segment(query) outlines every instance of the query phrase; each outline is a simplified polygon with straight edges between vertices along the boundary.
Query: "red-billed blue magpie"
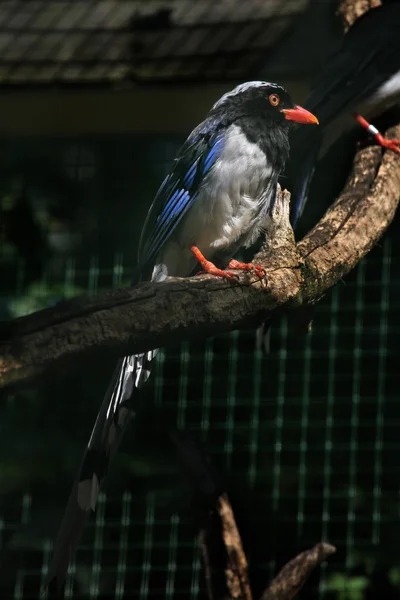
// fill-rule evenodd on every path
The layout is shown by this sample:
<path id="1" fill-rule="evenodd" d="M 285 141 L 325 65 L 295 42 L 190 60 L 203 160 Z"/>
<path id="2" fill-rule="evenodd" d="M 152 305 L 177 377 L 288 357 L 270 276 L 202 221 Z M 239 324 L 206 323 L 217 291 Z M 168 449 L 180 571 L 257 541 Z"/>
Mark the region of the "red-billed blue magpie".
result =
<path id="1" fill-rule="evenodd" d="M 224 255 L 229 268 L 263 272 L 259 267 L 228 260 L 241 248 L 254 242 L 271 216 L 276 199 L 277 181 L 284 168 L 289 152 L 289 128 L 291 123 L 317 124 L 317 118 L 308 111 L 294 105 L 287 91 L 275 83 L 252 81 L 238 86 L 215 103 L 204 121 L 193 130 L 180 150 L 168 175 L 159 189 L 147 215 L 139 246 L 139 261 L 132 284 L 148 279 L 161 283 L 167 276 L 189 276 L 199 261 L 205 272 L 230 279 L 235 276 L 231 271 L 220 269 L 210 262 L 213 257 Z M 76 547 L 87 516 L 94 508 L 111 459 L 134 412 L 131 394 L 149 378 L 151 362 L 156 354 L 155 350 L 121 359 L 104 399 L 72 490 L 56 543 L 48 574 L 48 582 L 56 578 L 60 582 L 64 579 L 70 557 Z"/>
<path id="2" fill-rule="evenodd" d="M 399 153 L 399 141 L 385 139 L 367 119 L 373 118 L 397 104 L 400 99 L 400 2 L 391 0 L 381 6 L 373 8 L 358 19 L 344 36 L 338 49 L 331 56 L 323 67 L 305 103 L 306 108 L 317 115 L 321 127 L 311 131 L 298 130 L 294 132 L 290 140 L 292 151 L 288 172 L 289 188 L 292 194 L 291 201 L 291 220 L 294 227 L 303 211 L 317 159 L 341 133 L 338 118 L 352 112 L 358 123 L 374 136 L 378 144 Z"/>

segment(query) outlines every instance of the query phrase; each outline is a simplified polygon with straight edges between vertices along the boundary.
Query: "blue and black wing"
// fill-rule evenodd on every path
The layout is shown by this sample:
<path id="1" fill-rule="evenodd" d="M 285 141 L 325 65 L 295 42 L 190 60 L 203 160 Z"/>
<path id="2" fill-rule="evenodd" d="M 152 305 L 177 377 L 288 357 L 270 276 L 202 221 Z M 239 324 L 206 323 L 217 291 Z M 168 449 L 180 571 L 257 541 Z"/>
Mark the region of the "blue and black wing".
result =
<path id="1" fill-rule="evenodd" d="M 157 255 L 182 219 L 197 199 L 203 179 L 209 173 L 222 151 L 224 143 L 224 133 L 222 129 L 214 127 L 206 121 L 194 130 L 180 150 L 171 170 L 159 189 L 148 213 L 143 229 L 139 246 L 139 266 L 142 267 L 154 261 Z"/>
<path id="2" fill-rule="evenodd" d="M 139 387 L 138 378 L 139 371 L 149 353 L 122 358 L 118 363 L 113 379 L 105 396 L 74 484 L 57 538 L 47 577 L 47 585 L 61 585 L 65 577 L 70 559 L 74 552 L 89 514 L 95 507 L 99 492 L 106 476 L 108 468 L 126 429 L 134 414 L 134 404 L 131 397 L 135 389 Z M 206 121 L 194 131 L 183 146 L 176 159 L 172 170 L 161 186 L 149 211 L 140 242 L 140 262 L 144 265 L 154 259 L 178 224 L 197 198 L 202 180 L 207 175 L 222 151 L 224 138 L 222 130 L 215 127 L 210 121 Z"/>

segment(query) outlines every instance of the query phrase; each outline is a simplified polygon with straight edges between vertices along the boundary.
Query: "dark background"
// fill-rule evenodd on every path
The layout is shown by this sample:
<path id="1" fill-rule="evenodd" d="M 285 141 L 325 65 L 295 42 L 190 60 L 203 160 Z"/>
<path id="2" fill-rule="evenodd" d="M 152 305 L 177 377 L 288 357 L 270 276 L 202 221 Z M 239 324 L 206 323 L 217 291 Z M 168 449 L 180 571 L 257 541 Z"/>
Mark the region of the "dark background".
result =
<path id="1" fill-rule="evenodd" d="M 266 358 L 255 351 L 253 330 L 167 349 L 160 355 L 135 422 L 127 434 L 70 571 L 65 592 L 66 598 L 205 597 L 201 563 L 189 506 L 189 496 L 166 433 L 167 427 L 182 426 L 199 435 L 227 485 L 247 552 L 256 598 L 280 565 L 300 551 L 323 539 L 337 546 L 337 554 L 309 580 L 301 597 L 352 600 L 400 597 L 399 452 L 398 356 L 400 265 L 398 217 L 381 242 L 355 270 L 322 300 L 315 314 L 313 330 L 306 340 L 294 337 L 285 319 L 272 328 L 272 354 Z M 340 32 L 332 1 L 204 1 L 48 2 L 5 2 L 0 4 L 0 319 L 9 319 L 51 305 L 64 298 L 129 284 L 140 232 L 149 204 L 182 141 L 220 95 L 241 81 L 263 78 L 284 84 L 298 103 L 303 102 L 310 82 Z M 0 410 L 0 593 L 4 599 L 38 598 L 69 490 L 114 365 L 104 357 L 44 375 L 40 381 L 1 395 Z M 362 133 L 356 129 L 324 159 L 300 233 L 310 228 L 341 188 Z"/>

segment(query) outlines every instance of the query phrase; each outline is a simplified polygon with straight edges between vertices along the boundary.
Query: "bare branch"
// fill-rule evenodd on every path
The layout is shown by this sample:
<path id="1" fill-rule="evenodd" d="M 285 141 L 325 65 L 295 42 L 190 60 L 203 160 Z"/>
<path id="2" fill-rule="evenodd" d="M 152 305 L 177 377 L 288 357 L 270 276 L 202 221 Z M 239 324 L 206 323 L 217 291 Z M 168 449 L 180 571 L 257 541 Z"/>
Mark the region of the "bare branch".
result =
<path id="1" fill-rule="evenodd" d="M 303 303 L 310 304 L 317 293 L 325 292 L 354 267 L 371 249 L 383 234 L 394 217 L 398 205 L 400 193 L 400 161 L 398 155 L 386 152 L 382 161 L 380 147 L 372 146 L 358 153 L 354 161 L 352 172 L 342 193 L 318 224 L 298 245 L 299 252 L 305 262 L 307 271 L 305 275 L 303 289 Z M 400 133 L 400 126 L 387 131 L 388 137 L 397 137 Z"/>
<path id="2" fill-rule="evenodd" d="M 170 430 L 170 436 L 176 448 L 179 460 L 186 478 L 193 493 L 192 506 L 195 520 L 199 530 L 199 538 L 203 559 L 207 591 L 209 600 L 216 600 L 221 597 L 226 597 L 233 600 L 252 600 L 252 596 L 249 582 L 246 557 L 231 505 L 223 483 L 197 439 L 191 432 L 180 430 Z"/>
<path id="3" fill-rule="evenodd" d="M 210 551 L 208 537 L 208 532 L 204 529 L 200 529 L 198 537 L 202 556 L 205 580 L 207 595 L 209 600 L 217 600 L 217 596 L 214 590 L 213 579 L 213 568 L 212 563 L 210 557 Z"/>
<path id="4" fill-rule="evenodd" d="M 221 520 L 222 528 L 222 535 L 228 559 L 228 564 L 226 570 L 226 580 L 229 593 L 229 597 L 235 600 L 252 600 L 252 595 L 248 575 L 247 559 L 243 548 L 240 534 L 237 527 L 231 504 L 227 495 L 223 494 L 218 498 L 217 509 Z"/>
<path id="5" fill-rule="evenodd" d="M 288 192 L 280 194 L 277 232 L 266 234 L 270 241 L 253 260 L 266 268 L 266 281 L 242 275 L 239 284 L 232 284 L 207 276 L 182 279 L 172 278 L 163 283 L 143 283 L 132 289 L 124 289 L 91 298 L 73 300 L 5 324 L 0 330 L 0 387 L 42 372 L 46 368 L 58 366 L 67 360 L 101 352 L 110 356 L 120 356 L 198 337 L 206 337 L 230 330 L 256 326 L 268 317 L 299 307 L 311 306 L 330 288 L 352 269 L 379 239 L 393 219 L 399 200 L 400 178 L 400 159 L 391 151 L 383 153 L 379 147 L 369 147 L 357 152 L 350 178 L 343 192 L 314 229 L 296 246 L 287 220 L 288 206 Z M 400 125 L 386 132 L 389 137 L 400 137 Z"/>
<path id="6" fill-rule="evenodd" d="M 284 566 L 263 594 L 261 600 L 291 600 L 299 591 L 315 567 L 336 551 L 335 547 L 329 544 L 321 542 L 310 549 L 305 551 L 298 555 Z"/>
<path id="7" fill-rule="evenodd" d="M 176 447 L 180 463 L 193 493 L 193 510 L 196 523 L 199 529 L 199 537 L 203 558 L 207 591 L 209 600 L 217 600 L 222 597 L 231 600 L 252 600 L 252 595 L 248 572 L 247 560 L 231 504 L 224 486 L 217 473 L 193 434 L 183 430 L 170 430 L 170 436 Z M 303 585 L 313 569 L 335 551 L 334 547 L 326 543 L 320 543 L 310 549 L 300 554 L 284 566 L 265 591 L 261 600 L 291 600 Z M 223 586 L 219 585 L 224 572 Z"/>

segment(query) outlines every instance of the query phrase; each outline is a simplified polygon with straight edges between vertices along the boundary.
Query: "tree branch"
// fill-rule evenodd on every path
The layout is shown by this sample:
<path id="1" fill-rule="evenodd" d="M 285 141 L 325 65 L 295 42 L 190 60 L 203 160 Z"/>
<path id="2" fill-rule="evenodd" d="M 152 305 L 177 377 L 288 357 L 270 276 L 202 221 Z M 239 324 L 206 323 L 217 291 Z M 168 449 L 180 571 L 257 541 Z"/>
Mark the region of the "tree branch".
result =
<path id="1" fill-rule="evenodd" d="M 399 200 L 400 178 L 400 159 L 390 151 L 383 154 L 381 148 L 373 146 L 360 150 L 355 158 L 351 174 L 343 192 L 314 229 L 296 246 L 288 220 L 289 192 L 280 192 L 275 216 L 274 231 L 267 231 L 265 244 L 253 261 L 266 269 L 266 280 L 241 274 L 238 284 L 231 284 L 207 275 L 183 279 L 171 278 L 162 283 L 142 283 L 132 289 L 123 289 L 90 298 L 75 299 L 4 324 L 0 328 L 0 387 L 27 378 L 71 359 L 100 352 L 112 356 L 121 356 L 198 337 L 204 337 L 231 330 L 256 326 L 271 316 L 302 306 L 314 305 L 322 295 L 352 269 L 379 239 L 393 219 Z M 400 125 L 386 132 L 389 137 L 400 137 Z"/>
<path id="2" fill-rule="evenodd" d="M 348 29 L 354 22 L 359 17 L 370 9 L 381 5 L 381 0 L 341 0 L 339 3 L 338 14 L 342 19 L 344 31 L 345 33 Z"/>
<path id="3" fill-rule="evenodd" d="M 223 494 L 218 498 L 217 507 L 218 514 L 221 520 L 222 528 L 222 536 L 228 559 L 228 565 L 225 571 L 226 575 L 229 598 L 236 600 L 252 600 L 252 595 L 248 575 L 248 570 L 247 559 L 242 544 L 241 538 L 230 502 L 227 494 Z"/>
<path id="4" fill-rule="evenodd" d="M 298 592 L 304 584 L 311 573 L 319 564 L 327 559 L 332 554 L 336 551 L 335 547 L 327 543 L 320 542 L 313 547 L 299 554 L 282 568 L 268 587 L 263 594 L 261 600 L 290 600 L 295 597 Z"/>
<path id="5" fill-rule="evenodd" d="M 217 600 L 222 597 L 231 600 L 252 600 L 252 596 L 248 574 L 247 559 L 244 551 L 240 534 L 236 524 L 234 513 L 224 485 L 206 453 L 193 433 L 179 429 L 170 431 L 170 436 L 176 448 L 180 464 L 192 492 L 192 505 L 195 521 L 199 531 L 199 538 L 204 567 L 207 592 L 209 600 Z"/>
<path id="6" fill-rule="evenodd" d="M 253 600 L 249 578 L 247 560 L 233 510 L 226 490 L 212 464 L 194 435 L 185 430 L 171 430 L 170 437 L 175 445 L 184 474 L 192 491 L 194 517 L 199 530 L 199 538 L 203 559 L 207 592 L 209 600 L 218 600 L 223 597 L 229 600 Z M 336 551 L 335 547 L 327 543 L 322 542 L 299 554 L 285 565 L 281 569 L 263 593 L 261 600 L 290 600 L 294 598 L 314 569 Z"/>

